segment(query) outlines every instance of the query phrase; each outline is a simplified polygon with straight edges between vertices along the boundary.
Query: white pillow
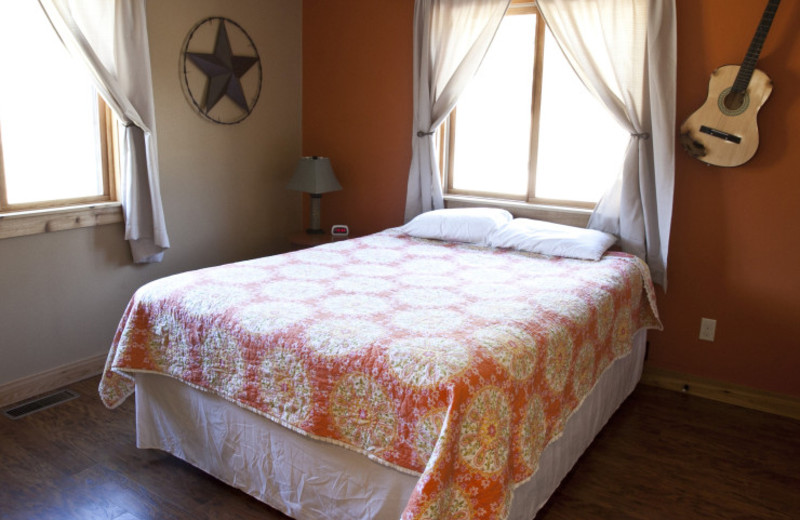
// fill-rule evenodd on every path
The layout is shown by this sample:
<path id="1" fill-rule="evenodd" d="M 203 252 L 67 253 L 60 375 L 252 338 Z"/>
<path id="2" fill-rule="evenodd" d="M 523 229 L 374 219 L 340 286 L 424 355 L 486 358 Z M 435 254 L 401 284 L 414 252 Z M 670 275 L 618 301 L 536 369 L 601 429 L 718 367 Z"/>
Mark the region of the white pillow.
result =
<path id="1" fill-rule="evenodd" d="M 402 232 L 413 237 L 484 244 L 492 232 L 511 221 L 513 217 L 508 211 L 496 208 L 453 208 L 429 211 L 419 215 L 400 228 Z"/>
<path id="2" fill-rule="evenodd" d="M 588 229 L 523 218 L 517 218 L 495 231 L 489 238 L 488 243 L 491 247 L 508 248 L 547 255 L 592 260 L 599 260 L 607 249 L 617 241 L 615 236 L 598 230 Z"/>

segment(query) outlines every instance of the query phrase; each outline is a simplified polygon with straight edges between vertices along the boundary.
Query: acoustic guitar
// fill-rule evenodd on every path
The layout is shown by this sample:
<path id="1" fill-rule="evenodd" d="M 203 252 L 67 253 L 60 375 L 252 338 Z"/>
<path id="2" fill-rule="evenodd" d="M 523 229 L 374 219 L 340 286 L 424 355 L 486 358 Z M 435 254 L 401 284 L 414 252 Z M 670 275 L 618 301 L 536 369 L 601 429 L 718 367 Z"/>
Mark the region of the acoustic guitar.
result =
<path id="1" fill-rule="evenodd" d="M 772 81 L 765 73 L 755 68 L 763 45 L 781 0 L 769 0 L 745 58 L 741 66 L 727 65 L 718 68 L 711 74 L 706 102 L 680 126 L 680 142 L 689 155 L 711 165 L 726 167 L 734 167 L 743 164 L 752 158 L 760 144 L 756 118 L 759 110 L 767 100 L 772 90 Z"/>

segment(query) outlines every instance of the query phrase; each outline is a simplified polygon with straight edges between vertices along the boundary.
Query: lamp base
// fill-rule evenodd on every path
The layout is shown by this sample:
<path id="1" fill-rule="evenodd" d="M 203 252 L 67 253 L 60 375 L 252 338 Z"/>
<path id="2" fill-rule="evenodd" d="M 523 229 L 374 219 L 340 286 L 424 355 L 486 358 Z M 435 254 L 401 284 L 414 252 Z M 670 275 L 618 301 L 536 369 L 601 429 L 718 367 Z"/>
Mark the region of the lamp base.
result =
<path id="1" fill-rule="evenodd" d="M 321 229 L 320 216 L 321 194 L 312 193 L 310 196 L 310 216 L 309 223 L 310 227 L 305 231 L 309 234 L 321 234 L 325 232 Z"/>

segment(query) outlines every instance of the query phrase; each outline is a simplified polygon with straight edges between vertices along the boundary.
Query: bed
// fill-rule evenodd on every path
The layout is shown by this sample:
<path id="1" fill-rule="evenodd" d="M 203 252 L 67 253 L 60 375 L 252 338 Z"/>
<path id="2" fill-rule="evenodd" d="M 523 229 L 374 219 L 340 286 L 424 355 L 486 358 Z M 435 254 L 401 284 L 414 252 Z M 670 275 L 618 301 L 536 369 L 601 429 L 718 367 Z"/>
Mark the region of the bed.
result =
<path id="1" fill-rule="evenodd" d="M 345 518 L 532 518 L 617 407 L 634 388 L 641 373 L 646 328 L 660 328 L 649 272 L 640 258 L 612 251 L 595 261 L 553 256 L 477 243 L 418 238 L 399 228 L 315 248 L 176 275 L 142 286 L 131 299 L 113 341 L 100 388 L 102 401 L 112 409 L 136 391 L 137 446 L 165 450 L 297 519 Z"/>

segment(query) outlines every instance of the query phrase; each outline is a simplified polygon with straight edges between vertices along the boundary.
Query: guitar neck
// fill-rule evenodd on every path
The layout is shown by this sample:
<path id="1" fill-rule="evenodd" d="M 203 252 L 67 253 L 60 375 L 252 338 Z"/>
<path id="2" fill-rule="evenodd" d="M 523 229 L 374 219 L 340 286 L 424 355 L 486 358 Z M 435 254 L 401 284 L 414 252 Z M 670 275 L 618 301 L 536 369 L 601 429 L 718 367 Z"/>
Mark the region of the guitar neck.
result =
<path id="1" fill-rule="evenodd" d="M 769 0 L 743 62 L 738 73 L 731 90 L 735 92 L 745 92 L 748 86 L 768 33 L 781 0 Z"/>

